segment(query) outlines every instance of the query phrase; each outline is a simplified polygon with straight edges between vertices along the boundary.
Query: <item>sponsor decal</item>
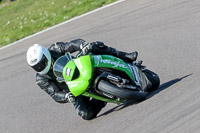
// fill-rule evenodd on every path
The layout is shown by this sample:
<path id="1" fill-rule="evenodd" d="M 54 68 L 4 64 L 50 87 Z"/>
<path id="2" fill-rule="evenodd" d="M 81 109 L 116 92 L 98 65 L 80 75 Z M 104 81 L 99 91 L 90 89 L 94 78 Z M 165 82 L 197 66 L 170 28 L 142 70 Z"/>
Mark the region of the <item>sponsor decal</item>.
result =
<path id="1" fill-rule="evenodd" d="M 72 69 L 67 68 L 66 72 L 66 76 L 70 76 L 71 70 Z"/>
<path id="2" fill-rule="evenodd" d="M 99 60 L 102 59 L 101 56 L 92 56 L 94 57 L 94 61 L 97 66 L 99 66 Z"/>
<path id="3" fill-rule="evenodd" d="M 72 88 L 78 86 L 78 84 L 71 84 L 70 83 L 69 88 Z"/>
<path id="4" fill-rule="evenodd" d="M 118 61 L 114 61 L 105 59 L 101 59 L 100 62 L 106 64 L 114 65 L 113 68 L 117 67 L 126 68 L 127 68 L 124 64 L 120 64 L 120 61 L 116 62 Z"/>
<path id="5" fill-rule="evenodd" d="M 33 64 L 38 61 L 37 60 L 36 58 L 34 59 L 33 59 L 29 62 L 32 64 Z"/>
<path id="6" fill-rule="evenodd" d="M 125 68 L 125 69 L 128 68 L 125 64 L 121 64 L 120 61 L 114 61 L 107 59 L 102 59 L 102 57 L 100 56 L 94 56 L 94 61 L 97 67 L 98 66 L 99 66 L 100 63 L 108 64 L 113 65 L 112 68 L 118 67 Z"/>
<path id="7" fill-rule="evenodd" d="M 69 88 L 77 87 L 80 83 L 81 84 L 82 81 L 68 81 L 70 82 L 66 82 Z"/>
<path id="8" fill-rule="evenodd" d="M 128 65 L 131 71 L 132 71 L 134 82 L 137 84 L 135 85 L 141 86 L 140 82 L 140 78 L 139 74 L 138 69 L 137 67 L 133 65 L 134 66 Z"/>

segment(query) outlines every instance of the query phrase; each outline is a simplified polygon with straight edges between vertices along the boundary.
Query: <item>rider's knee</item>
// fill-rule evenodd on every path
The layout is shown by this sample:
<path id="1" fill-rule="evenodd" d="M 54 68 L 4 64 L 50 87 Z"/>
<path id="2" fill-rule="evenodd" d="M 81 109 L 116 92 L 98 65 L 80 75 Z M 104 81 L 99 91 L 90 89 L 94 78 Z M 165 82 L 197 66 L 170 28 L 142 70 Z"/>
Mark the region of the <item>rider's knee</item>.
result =
<path id="1" fill-rule="evenodd" d="M 81 110 L 77 110 L 79 116 L 85 120 L 90 120 L 94 118 L 95 116 L 90 112 Z"/>

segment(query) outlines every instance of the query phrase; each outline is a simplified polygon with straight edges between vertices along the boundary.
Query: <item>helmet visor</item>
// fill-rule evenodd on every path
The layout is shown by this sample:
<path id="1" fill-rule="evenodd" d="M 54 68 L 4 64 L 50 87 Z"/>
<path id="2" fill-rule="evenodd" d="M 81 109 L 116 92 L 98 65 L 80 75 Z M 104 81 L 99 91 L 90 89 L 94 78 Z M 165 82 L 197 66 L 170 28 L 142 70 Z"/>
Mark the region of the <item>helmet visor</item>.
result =
<path id="1" fill-rule="evenodd" d="M 53 71 L 54 75 L 58 78 L 63 78 L 63 70 L 65 66 L 68 62 L 72 60 L 72 58 L 70 54 L 71 53 L 67 53 L 63 56 L 62 56 L 56 60 L 55 64 L 54 62 Z M 67 74 L 71 74 L 69 73 L 71 72 L 69 68 L 67 72 Z"/>
<path id="2" fill-rule="evenodd" d="M 48 64 L 48 60 L 44 54 L 42 58 L 36 65 L 32 66 L 31 66 L 35 71 L 40 72 L 44 70 L 47 66 Z"/>

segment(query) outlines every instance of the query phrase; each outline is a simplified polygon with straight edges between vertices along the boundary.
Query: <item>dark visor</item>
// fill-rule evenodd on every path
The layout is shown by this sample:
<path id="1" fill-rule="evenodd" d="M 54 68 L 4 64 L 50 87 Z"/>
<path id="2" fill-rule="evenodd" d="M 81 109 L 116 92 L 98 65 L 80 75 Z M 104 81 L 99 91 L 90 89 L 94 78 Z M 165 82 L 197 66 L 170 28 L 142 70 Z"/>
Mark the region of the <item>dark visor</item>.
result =
<path id="1" fill-rule="evenodd" d="M 40 61 L 41 62 L 39 62 L 35 65 L 31 67 L 35 70 L 35 71 L 40 72 L 44 70 L 48 64 L 48 60 L 44 54 L 42 58 Z"/>

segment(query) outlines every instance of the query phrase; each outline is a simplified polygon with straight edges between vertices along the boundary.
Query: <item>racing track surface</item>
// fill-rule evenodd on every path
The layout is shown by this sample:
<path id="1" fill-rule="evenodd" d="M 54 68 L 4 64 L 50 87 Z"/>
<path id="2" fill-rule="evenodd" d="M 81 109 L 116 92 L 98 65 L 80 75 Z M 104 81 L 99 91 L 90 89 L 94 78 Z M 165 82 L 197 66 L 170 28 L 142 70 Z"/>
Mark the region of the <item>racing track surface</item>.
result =
<path id="1" fill-rule="evenodd" d="M 106 132 L 113 133 L 117 132 L 130 133 L 168 133 L 200 133 L 200 127 L 200 61 L 200 0 L 127 0 L 121 3 L 89 15 L 33 37 L 0 51 L 0 132 L 5 133 L 87 133 L 93 132 L 101 133 Z M 139 57 L 149 69 L 154 71 L 160 75 L 161 81 L 161 85 L 159 89 L 151 94 L 147 99 L 141 103 L 124 106 L 120 106 L 113 104 L 108 104 L 100 113 L 96 119 L 89 121 L 82 120 L 76 113 L 71 104 L 59 104 L 55 102 L 46 94 L 35 85 L 35 72 L 26 64 L 25 55 L 26 51 L 31 44 L 38 43 L 48 46 L 57 41 L 67 41 L 76 38 L 82 38 L 90 42 L 98 40 L 104 41 L 106 44 L 121 50 L 130 52 L 136 50 L 139 52 Z"/>

